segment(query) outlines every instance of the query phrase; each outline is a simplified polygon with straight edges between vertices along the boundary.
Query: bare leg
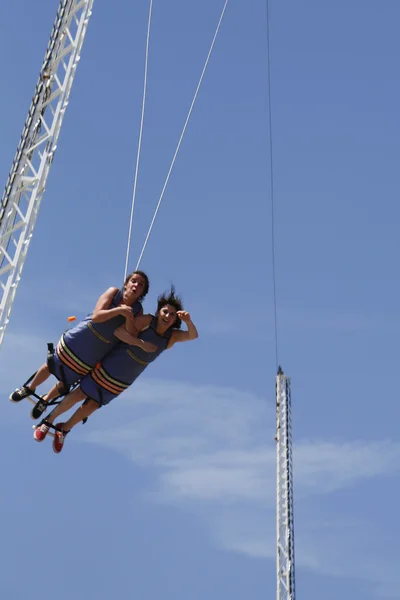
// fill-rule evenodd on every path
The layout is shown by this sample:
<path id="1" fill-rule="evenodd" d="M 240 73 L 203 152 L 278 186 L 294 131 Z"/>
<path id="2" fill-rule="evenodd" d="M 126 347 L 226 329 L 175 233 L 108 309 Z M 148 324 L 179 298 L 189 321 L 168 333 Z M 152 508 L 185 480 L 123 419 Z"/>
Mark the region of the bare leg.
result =
<path id="1" fill-rule="evenodd" d="M 29 385 L 29 387 L 33 392 L 40 385 L 45 381 L 47 380 L 50 375 L 50 372 L 47 363 L 44 363 L 38 370 Z"/>
<path id="2" fill-rule="evenodd" d="M 95 412 L 100 406 L 98 403 L 91 399 L 90 398 L 87 402 L 80 406 L 70 418 L 69 420 L 64 423 L 62 428 L 65 432 L 69 432 L 73 427 Z"/>
<path id="3" fill-rule="evenodd" d="M 48 393 L 43 396 L 43 401 L 48 402 L 54 399 L 63 394 L 65 390 L 64 385 L 61 380 L 58 382 L 52 387 Z"/>
<path id="4" fill-rule="evenodd" d="M 51 412 L 46 421 L 53 424 L 55 418 L 66 412 L 74 406 L 78 402 L 84 400 L 86 396 L 79 386 L 78 388 L 66 396 L 62 401 L 55 409 L 55 410 Z"/>

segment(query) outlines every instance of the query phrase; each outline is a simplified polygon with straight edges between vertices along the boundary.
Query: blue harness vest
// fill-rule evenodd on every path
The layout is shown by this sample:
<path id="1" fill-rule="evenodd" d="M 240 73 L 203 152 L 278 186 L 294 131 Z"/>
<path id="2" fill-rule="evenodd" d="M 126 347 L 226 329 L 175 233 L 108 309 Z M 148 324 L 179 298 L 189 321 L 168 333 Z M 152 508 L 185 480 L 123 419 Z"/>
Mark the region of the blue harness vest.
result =
<path id="1" fill-rule="evenodd" d="M 141 347 L 120 343 L 105 357 L 100 366 L 95 369 L 80 381 L 80 386 L 83 392 L 89 397 L 104 405 L 128 388 L 139 376 L 167 347 L 174 329 L 170 329 L 162 336 L 156 332 L 157 318 L 153 316 L 150 325 L 138 335 L 138 339 L 154 344 L 158 348 L 153 352 L 145 352 Z"/>
<path id="2" fill-rule="evenodd" d="M 93 323 L 91 314 L 90 314 L 76 326 L 66 331 L 61 338 L 56 350 L 53 354 L 53 360 L 48 360 L 50 370 L 66 387 L 75 383 L 93 369 L 120 341 L 114 334 L 115 330 L 125 323 L 125 319 L 121 314 L 101 323 Z M 123 297 L 123 291 L 118 289 L 113 298 L 109 308 L 115 308 L 121 304 Z M 134 316 L 142 312 L 142 304 L 137 300 L 131 308 Z"/>

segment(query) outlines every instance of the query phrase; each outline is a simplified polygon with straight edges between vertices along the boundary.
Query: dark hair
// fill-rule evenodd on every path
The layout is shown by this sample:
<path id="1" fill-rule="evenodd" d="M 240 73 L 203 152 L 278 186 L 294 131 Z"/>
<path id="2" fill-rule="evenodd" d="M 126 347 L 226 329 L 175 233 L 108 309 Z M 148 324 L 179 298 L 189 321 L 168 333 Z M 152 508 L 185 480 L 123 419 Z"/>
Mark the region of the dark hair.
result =
<path id="1" fill-rule="evenodd" d="M 149 278 L 143 271 L 137 270 L 129 274 L 126 278 L 124 284 L 124 288 L 128 282 L 132 277 L 134 274 L 139 275 L 143 278 L 144 282 L 144 290 L 142 294 L 137 300 L 141 302 L 147 294 L 149 290 Z"/>
<path id="2" fill-rule="evenodd" d="M 156 317 L 164 306 L 169 305 L 173 306 L 177 311 L 183 310 L 182 300 L 181 297 L 177 296 L 175 292 L 175 288 L 172 284 L 169 292 L 165 292 L 158 297 L 157 302 L 157 308 Z M 177 316 L 175 321 L 172 327 L 175 329 L 180 329 L 181 325 L 181 319 Z"/>

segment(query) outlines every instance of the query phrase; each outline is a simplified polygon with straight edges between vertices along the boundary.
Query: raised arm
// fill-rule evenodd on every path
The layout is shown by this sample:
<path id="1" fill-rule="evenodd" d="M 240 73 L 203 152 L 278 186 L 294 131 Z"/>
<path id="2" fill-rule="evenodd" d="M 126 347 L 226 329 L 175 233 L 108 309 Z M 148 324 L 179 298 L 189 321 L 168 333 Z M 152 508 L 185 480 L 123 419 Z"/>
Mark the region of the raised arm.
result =
<path id="1" fill-rule="evenodd" d="M 179 330 L 173 331 L 169 342 L 167 348 L 171 348 L 175 343 L 180 342 L 184 342 L 193 340 L 198 338 L 198 332 L 194 324 L 191 319 L 190 314 L 186 311 L 178 311 L 177 314 L 182 321 L 187 324 L 187 331 L 181 331 Z"/>

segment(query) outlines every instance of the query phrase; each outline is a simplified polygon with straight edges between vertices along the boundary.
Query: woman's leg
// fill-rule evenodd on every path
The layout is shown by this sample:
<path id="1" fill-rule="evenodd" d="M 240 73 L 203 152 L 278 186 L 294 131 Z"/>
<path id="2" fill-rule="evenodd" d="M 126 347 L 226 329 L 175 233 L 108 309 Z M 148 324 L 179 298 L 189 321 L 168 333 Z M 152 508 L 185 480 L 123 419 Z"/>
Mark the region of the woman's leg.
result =
<path id="1" fill-rule="evenodd" d="M 69 393 L 55 409 L 51 412 L 46 420 L 47 423 L 53 424 L 55 419 L 62 414 L 63 414 L 73 407 L 77 402 L 84 400 L 86 396 L 79 386 L 73 392 Z"/>
<path id="2" fill-rule="evenodd" d="M 59 428 L 55 433 L 53 443 L 53 449 L 55 453 L 61 453 L 64 443 L 66 434 L 76 425 L 88 417 L 100 407 L 98 403 L 92 399 L 87 399 L 75 412 L 67 422 L 63 423 L 57 423 L 55 426 Z"/>
<path id="3" fill-rule="evenodd" d="M 63 423 L 62 427 L 63 431 L 68 432 L 75 426 L 82 421 L 87 418 L 97 410 L 101 406 L 97 402 L 91 399 L 89 399 L 80 406 L 70 418 L 69 420 Z"/>

